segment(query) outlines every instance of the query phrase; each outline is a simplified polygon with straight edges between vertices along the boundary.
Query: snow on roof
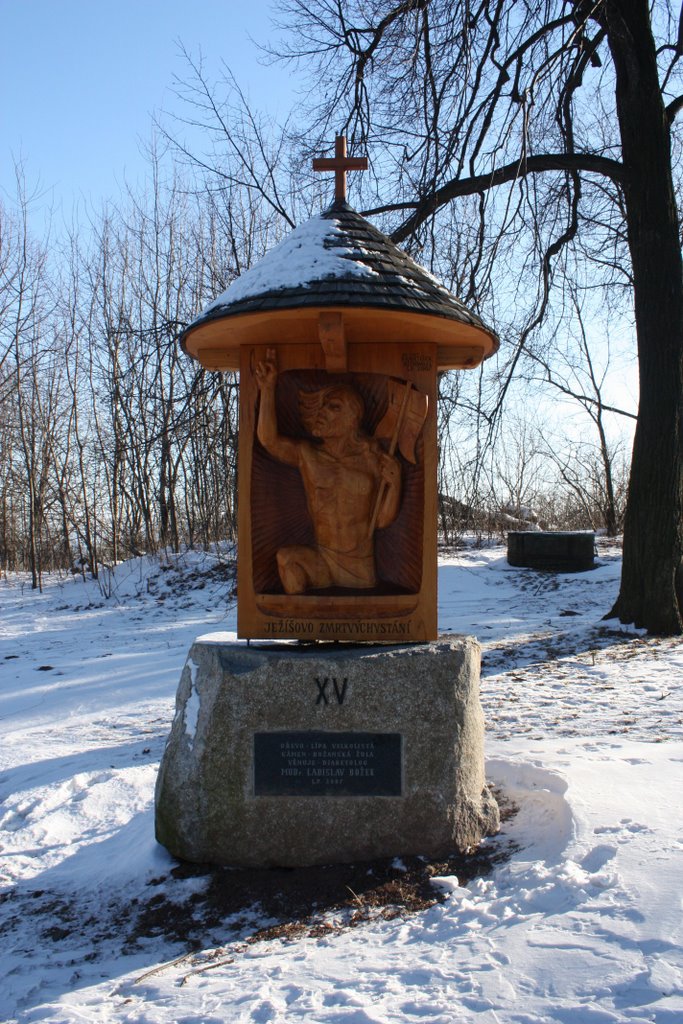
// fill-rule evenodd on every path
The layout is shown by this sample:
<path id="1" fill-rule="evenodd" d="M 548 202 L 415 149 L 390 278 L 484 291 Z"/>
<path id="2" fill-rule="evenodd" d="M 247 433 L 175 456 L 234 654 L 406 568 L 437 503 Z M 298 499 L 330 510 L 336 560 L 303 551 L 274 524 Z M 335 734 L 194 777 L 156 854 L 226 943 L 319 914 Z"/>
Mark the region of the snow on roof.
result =
<path id="1" fill-rule="evenodd" d="M 218 296 L 179 336 L 183 344 L 188 332 L 210 321 L 243 313 L 268 312 L 309 307 L 341 306 L 382 308 L 443 317 L 484 330 L 497 343 L 495 336 L 482 320 L 436 279 L 345 202 L 336 202 L 323 213 L 300 225 Z"/>
<path id="2" fill-rule="evenodd" d="M 203 311 L 202 316 L 219 307 L 225 308 L 243 300 L 281 289 L 304 288 L 314 282 L 352 275 L 363 277 L 377 277 L 377 271 L 357 259 L 364 254 L 362 249 L 349 246 L 347 237 L 342 237 L 340 220 L 319 215 L 299 225 L 256 264 L 233 282 Z"/>

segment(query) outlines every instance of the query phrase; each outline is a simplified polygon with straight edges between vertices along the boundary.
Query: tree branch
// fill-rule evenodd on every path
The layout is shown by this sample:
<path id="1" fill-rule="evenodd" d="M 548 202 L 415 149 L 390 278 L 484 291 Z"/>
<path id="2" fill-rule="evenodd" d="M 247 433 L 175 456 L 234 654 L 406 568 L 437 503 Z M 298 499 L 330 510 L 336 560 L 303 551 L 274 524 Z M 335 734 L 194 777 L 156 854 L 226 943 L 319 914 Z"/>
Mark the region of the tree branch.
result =
<path id="1" fill-rule="evenodd" d="M 678 96 L 667 105 L 666 110 L 667 119 L 669 124 L 673 123 L 678 113 L 683 107 L 683 96 Z"/>
<path id="2" fill-rule="evenodd" d="M 433 213 L 455 198 L 486 191 L 507 182 L 516 180 L 529 174 L 550 171 L 588 172 L 607 176 L 620 185 L 626 177 L 626 171 L 622 163 L 613 159 L 586 153 L 566 154 L 539 154 L 512 162 L 489 173 L 451 180 L 422 200 L 414 203 L 389 205 L 364 212 L 366 216 L 387 212 L 397 209 L 413 208 L 415 212 L 390 236 L 396 244 L 406 239 Z"/>

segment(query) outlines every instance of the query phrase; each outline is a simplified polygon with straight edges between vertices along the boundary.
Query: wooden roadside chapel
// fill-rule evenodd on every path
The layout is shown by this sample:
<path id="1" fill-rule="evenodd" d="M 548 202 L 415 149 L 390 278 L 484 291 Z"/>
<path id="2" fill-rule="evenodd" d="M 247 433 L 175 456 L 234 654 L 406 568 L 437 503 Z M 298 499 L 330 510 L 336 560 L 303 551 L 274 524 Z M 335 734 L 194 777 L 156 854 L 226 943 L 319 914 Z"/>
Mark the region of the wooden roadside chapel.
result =
<path id="1" fill-rule="evenodd" d="M 156 784 L 156 836 L 173 855 L 189 861 L 254 866 L 326 864 L 408 854 L 442 855 L 472 847 L 498 827 L 498 806 L 485 785 L 478 645 L 472 637 L 437 637 L 436 552 L 437 495 L 436 386 L 440 369 L 474 367 L 497 348 L 497 340 L 479 319 L 346 203 L 345 172 L 366 162 L 346 159 L 345 139 L 337 137 L 335 158 L 316 160 L 316 169 L 335 171 L 335 201 L 327 211 L 296 228 L 189 326 L 181 339 L 185 350 L 207 368 L 240 370 L 238 566 L 238 641 L 219 633 L 198 638 L 191 647 L 178 689 L 176 713 Z"/>
<path id="2" fill-rule="evenodd" d="M 240 371 L 238 634 L 242 638 L 429 641 L 436 638 L 436 548 L 437 509 L 436 384 L 439 370 L 473 368 L 497 349 L 497 339 L 479 318 L 346 203 L 346 171 L 367 167 L 367 159 L 346 157 L 346 138 L 337 137 L 334 158 L 315 159 L 313 169 L 335 173 L 335 200 L 328 210 L 299 227 L 218 297 L 180 337 L 184 349 L 207 369 Z"/>

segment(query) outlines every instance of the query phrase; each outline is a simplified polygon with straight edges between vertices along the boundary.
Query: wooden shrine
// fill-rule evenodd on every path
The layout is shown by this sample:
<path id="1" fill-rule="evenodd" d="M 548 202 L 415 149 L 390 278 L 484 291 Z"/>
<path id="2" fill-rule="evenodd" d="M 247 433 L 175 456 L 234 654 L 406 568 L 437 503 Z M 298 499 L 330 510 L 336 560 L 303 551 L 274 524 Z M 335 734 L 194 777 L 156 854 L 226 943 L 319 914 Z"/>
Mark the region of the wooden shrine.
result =
<path id="1" fill-rule="evenodd" d="M 180 338 L 185 351 L 208 369 L 240 371 L 238 560 L 238 636 L 248 638 L 384 642 L 427 641 L 437 638 L 437 479 L 436 402 L 438 371 L 476 367 L 496 350 L 499 341 L 481 320 L 346 203 L 346 171 L 367 165 L 363 158 L 347 159 L 345 138 L 337 137 L 335 158 L 315 160 L 314 169 L 335 170 L 335 203 L 321 215 L 298 227 L 192 322 Z"/>

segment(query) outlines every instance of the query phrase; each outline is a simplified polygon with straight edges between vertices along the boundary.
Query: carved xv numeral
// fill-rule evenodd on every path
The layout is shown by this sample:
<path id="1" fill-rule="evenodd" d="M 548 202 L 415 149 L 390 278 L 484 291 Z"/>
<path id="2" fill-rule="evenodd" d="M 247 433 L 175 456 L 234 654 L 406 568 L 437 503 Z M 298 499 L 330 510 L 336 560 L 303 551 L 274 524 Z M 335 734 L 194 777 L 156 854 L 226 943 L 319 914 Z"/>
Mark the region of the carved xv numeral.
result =
<path id="1" fill-rule="evenodd" d="M 330 697 L 328 694 L 328 687 L 331 682 L 332 690 L 338 705 L 343 705 L 347 691 L 348 683 L 348 678 L 344 677 L 340 685 L 335 677 L 324 677 L 323 679 L 317 678 L 315 680 L 318 690 L 315 705 L 322 704 L 326 705 L 330 703 Z"/>

